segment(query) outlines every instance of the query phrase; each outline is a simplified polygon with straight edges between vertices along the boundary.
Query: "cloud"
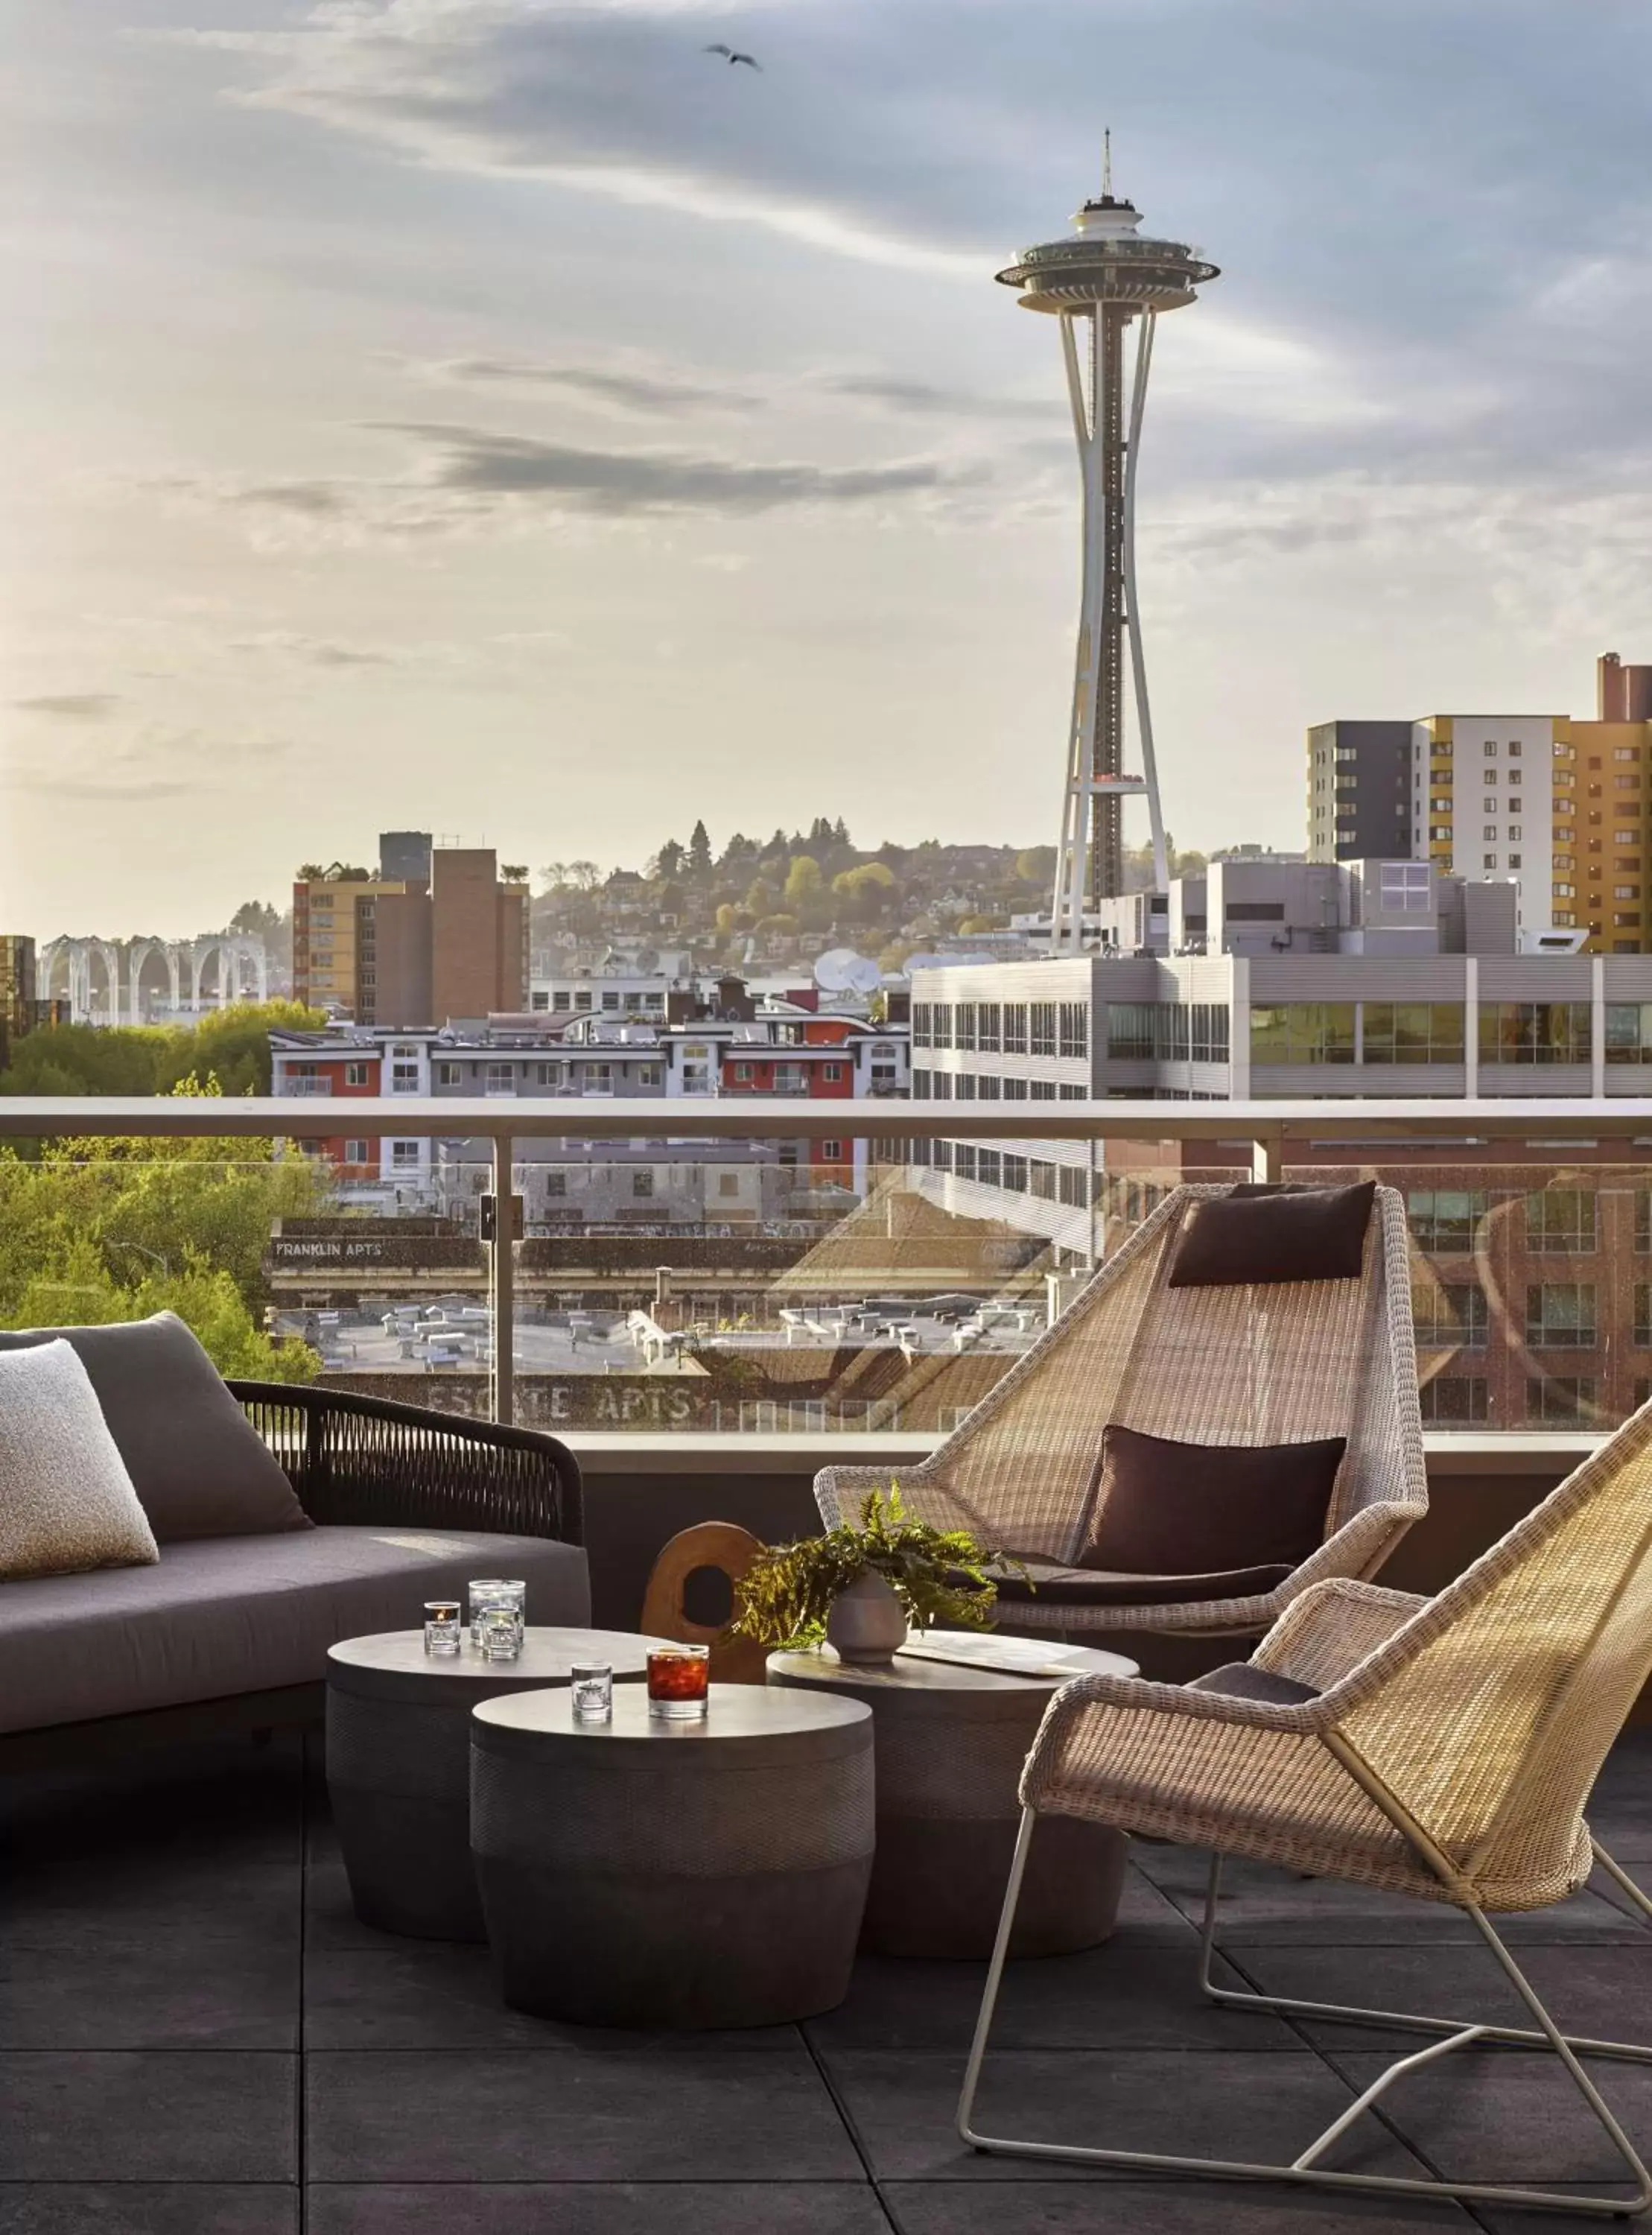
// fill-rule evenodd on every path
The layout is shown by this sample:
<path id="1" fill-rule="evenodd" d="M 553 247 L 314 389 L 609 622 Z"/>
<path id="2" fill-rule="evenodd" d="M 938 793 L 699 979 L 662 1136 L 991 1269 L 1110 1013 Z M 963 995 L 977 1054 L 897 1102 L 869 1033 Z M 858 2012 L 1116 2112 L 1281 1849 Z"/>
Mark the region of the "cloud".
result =
<path id="1" fill-rule="evenodd" d="M 818 375 L 812 384 L 830 396 L 878 404 L 893 411 L 923 416 L 962 416 L 1050 419 L 1057 399 L 984 396 L 915 379 L 870 372 Z"/>
<path id="2" fill-rule="evenodd" d="M 284 655 L 317 667 L 338 669 L 384 667 L 398 664 L 399 655 L 389 652 L 346 645 L 287 631 L 265 631 L 254 635 L 229 640 L 228 649 L 234 652 Z"/>
<path id="3" fill-rule="evenodd" d="M 790 507 L 854 504 L 941 488 L 960 477 L 957 470 L 933 460 L 914 459 L 868 467 L 837 468 L 800 462 L 765 463 L 670 452 L 591 449 L 441 423 L 388 423 L 387 430 L 413 436 L 433 448 L 434 485 L 467 498 L 534 498 L 569 508 L 617 515 L 696 511 L 722 515 L 745 515 Z"/>
<path id="4" fill-rule="evenodd" d="M 17 710 L 76 722 L 97 722 L 107 718 L 123 703 L 117 694 L 97 692 L 48 694 L 15 699 L 11 703 Z"/>
<path id="5" fill-rule="evenodd" d="M 399 478 L 263 482 L 173 474 L 141 486 L 256 520 L 263 539 L 278 547 L 297 534 L 325 543 L 463 532 L 504 514 L 541 512 L 611 521 L 682 515 L 741 519 L 782 509 L 838 508 L 944 495 L 979 479 L 979 469 L 921 456 L 851 468 L 800 462 L 761 462 L 661 449 L 635 451 L 585 448 L 449 423 L 383 422 L 374 429 L 410 438 L 422 453 L 410 474 Z M 323 665 L 353 665 L 381 656 L 274 634 L 241 644 L 289 650 Z"/>
<path id="6" fill-rule="evenodd" d="M 472 357 L 445 361 L 428 368 L 438 377 L 471 384 L 541 386 L 564 391 L 608 408 L 634 414 L 676 413 L 695 410 L 761 408 L 765 399 L 753 389 L 732 384 L 720 387 L 666 373 L 651 373 L 596 364 Z"/>

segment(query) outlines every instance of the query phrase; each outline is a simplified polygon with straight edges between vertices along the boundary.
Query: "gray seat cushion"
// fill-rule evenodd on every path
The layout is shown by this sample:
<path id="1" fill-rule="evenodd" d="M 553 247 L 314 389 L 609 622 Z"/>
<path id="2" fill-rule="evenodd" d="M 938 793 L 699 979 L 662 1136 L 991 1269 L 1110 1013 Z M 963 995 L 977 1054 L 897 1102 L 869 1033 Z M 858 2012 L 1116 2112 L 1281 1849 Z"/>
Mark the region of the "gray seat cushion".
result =
<path id="1" fill-rule="evenodd" d="M 460 1595 L 471 1577 L 502 1575 L 524 1578 L 530 1623 L 582 1628 L 590 1621 L 589 1577 L 584 1550 L 553 1540 L 497 1534 L 328 1526 L 295 1533 L 163 1544 L 159 1564 L 0 1583 L 0 1732 L 31 1729 L 323 1680 L 328 1647 L 345 1637 L 420 1626 L 425 1599 Z"/>
<path id="2" fill-rule="evenodd" d="M 90 1327 L 0 1331 L 0 1349 L 26 1348 L 61 1338 L 69 1342 L 82 1361 L 109 1429 L 158 1543 L 306 1530 L 311 1526 L 278 1463 L 249 1422 L 192 1331 L 174 1314 L 164 1312 L 141 1321 Z"/>

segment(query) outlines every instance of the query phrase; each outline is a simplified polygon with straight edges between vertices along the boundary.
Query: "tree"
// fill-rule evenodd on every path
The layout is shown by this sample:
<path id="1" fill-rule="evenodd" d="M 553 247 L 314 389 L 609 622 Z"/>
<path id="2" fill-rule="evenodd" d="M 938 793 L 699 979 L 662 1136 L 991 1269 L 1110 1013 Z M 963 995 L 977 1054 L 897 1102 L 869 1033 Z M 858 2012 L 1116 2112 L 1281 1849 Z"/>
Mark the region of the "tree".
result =
<path id="1" fill-rule="evenodd" d="M 676 840 L 668 840 L 660 849 L 650 867 L 650 875 L 658 882 L 669 882 L 677 879 L 681 873 L 685 856 L 685 849 Z"/>
<path id="2" fill-rule="evenodd" d="M 778 896 L 777 888 L 770 881 L 761 875 L 753 880 L 745 896 L 745 907 L 760 917 L 770 910 Z"/>
<path id="3" fill-rule="evenodd" d="M 317 862 L 308 862 L 299 865 L 297 874 L 297 880 L 306 882 L 317 882 L 324 878 L 326 873 L 323 865 Z"/>
<path id="4" fill-rule="evenodd" d="M 821 891 L 823 883 L 822 874 L 818 861 L 806 854 L 800 853 L 791 859 L 784 888 L 784 896 L 789 906 L 795 908 Z"/>
<path id="5" fill-rule="evenodd" d="M 574 890 L 582 894 L 590 894 L 595 891 L 603 881 L 601 869 L 595 862 L 585 859 L 573 862 L 566 865 L 566 880 Z"/>
<path id="6" fill-rule="evenodd" d="M 527 882 L 530 874 L 526 864 L 507 864 L 500 863 L 499 870 L 500 879 L 507 883 L 519 883 Z"/>
<path id="7" fill-rule="evenodd" d="M 541 880 L 548 893 L 565 888 L 568 882 L 569 865 L 559 861 L 545 864 L 539 872 Z"/>
<path id="8" fill-rule="evenodd" d="M 1014 866 L 1015 875 L 1023 882 L 1041 886 L 1048 883 L 1054 875 L 1057 849 L 1048 845 L 1022 850 L 1016 855 Z"/>
<path id="9" fill-rule="evenodd" d="M 272 1029 L 319 1030 L 326 1022 L 324 1014 L 289 1000 L 262 1004 L 238 1003 L 204 1016 L 197 1026 L 95 1027 L 73 1025 L 45 1026 L 11 1045 L 10 1065 L 0 1078 L 0 1093 L 14 1095 L 119 1094 L 139 1096 L 173 1091 L 185 1078 L 214 1074 L 226 1093 L 269 1092 L 272 1078 L 268 1036 Z"/>
<path id="10" fill-rule="evenodd" d="M 222 1373 L 255 1379 L 308 1381 L 319 1369 L 320 1359 L 302 1346 L 276 1346 L 259 1324 L 267 1299 L 262 1265 L 274 1219 L 317 1215 L 330 1205 L 330 1180 L 311 1159 L 277 1156 L 271 1141 L 97 1137 L 48 1141 L 33 1158 L 0 1149 L 0 1322 L 12 1327 L 121 1321 L 173 1309 L 193 1328 Z M 190 1079 L 173 1091 L 192 1096 L 218 1092 L 218 1082 Z"/>
<path id="11" fill-rule="evenodd" d="M 708 836 L 703 820 L 696 820 L 690 838 L 688 855 L 689 875 L 696 880 L 708 878 L 712 871 L 713 861 Z"/>
<path id="12" fill-rule="evenodd" d="M 271 937 L 279 929 L 282 920 L 280 914 L 272 905 L 255 900 L 242 903 L 231 917 L 226 928 L 232 932 Z"/>

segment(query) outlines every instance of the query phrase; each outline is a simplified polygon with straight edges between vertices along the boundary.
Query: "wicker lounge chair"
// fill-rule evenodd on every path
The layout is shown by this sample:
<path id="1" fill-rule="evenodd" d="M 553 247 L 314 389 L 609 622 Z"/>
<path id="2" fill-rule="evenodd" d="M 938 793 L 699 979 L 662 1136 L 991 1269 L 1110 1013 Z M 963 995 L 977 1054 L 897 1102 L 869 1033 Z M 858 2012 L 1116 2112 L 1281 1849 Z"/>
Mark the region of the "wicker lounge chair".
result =
<path id="1" fill-rule="evenodd" d="M 1349 1581 L 1327 1581 L 1296 1599 L 1251 1658 L 1183 1688 L 1103 1676 L 1066 1685 L 1048 1709 L 1022 1778 L 1022 1824 L 957 2120 L 963 2137 L 984 2151 L 1221 2177 L 1271 2177 L 1328 2187 L 1430 2194 L 1607 2214 L 1640 2212 L 1652 2204 L 1652 2177 L 1585 2070 L 1577 2053 L 1652 2062 L 1652 2048 L 1564 2037 L 1490 1919 L 1492 1913 L 1538 1910 L 1573 1894 L 1597 1864 L 1641 1921 L 1652 1919 L 1652 1904 L 1592 1838 L 1583 1812 L 1596 1774 L 1652 1667 L 1652 1406 L 1646 1407 L 1509 1534 L 1432 1602 Z M 975 2129 L 973 2102 L 1028 1845 L 1039 1815 L 1070 1815 L 1212 1851 L 1200 1982 L 1211 1999 L 1241 2009 L 1411 2029 L 1436 2039 L 1392 2066 L 1287 2168 L 992 2138 Z M 1224 1852 L 1456 1906 L 1469 1917 L 1535 2021 L 1533 2029 L 1354 2009 L 1218 1989 L 1210 1976 L 1221 1858 Z M 1335 2173 L 1319 2162 L 1340 2134 L 1400 2075 L 1459 2046 L 1485 2041 L 1555 2053 L 1624 2160 L 1638 2191 L 1634 2199 Z"/>
<path id="2" fill-rule="evenodd" d="M 1427 1504 L 1410 1310 L 1407 1242 L 1402 1200 L 1394 1189 L 1377 1189 L 1361 1279 L 1177 1290 L 1166 1286 L 1170 1261 L 1189 1206 L 1228 1190 L 1202 1185 L 1176 1189 L 928 1461 L 898 1473 L 908 1510 L 939 1527 L 961 1528 L 1028 1561 L 1035 1589 L 1027 1603 L 1005 1601 L 1002 1618 L 1020 1629 L 1075 1632 L 1126 1629 L 1259 1635 L 1297 1596 L 1320 1580 L 1372 1576 Z M 1348 1439 L 1322 1544 L 1284 1579 L 1263 1593 L 1172 1603 L 1084 1603 L 1085 1571 L 1070 1569 L 1090 1526 L 1102 1433 L 1109 1422 L 1158 1436 L 1204 1444 L 1276 1445 L 1340 1435 Z M 855 1518 L 867 1490 L 887 1487 L 889 1469 L 838 1467 L 817 1477 L 816 1498 L 828 1526 Z"/>

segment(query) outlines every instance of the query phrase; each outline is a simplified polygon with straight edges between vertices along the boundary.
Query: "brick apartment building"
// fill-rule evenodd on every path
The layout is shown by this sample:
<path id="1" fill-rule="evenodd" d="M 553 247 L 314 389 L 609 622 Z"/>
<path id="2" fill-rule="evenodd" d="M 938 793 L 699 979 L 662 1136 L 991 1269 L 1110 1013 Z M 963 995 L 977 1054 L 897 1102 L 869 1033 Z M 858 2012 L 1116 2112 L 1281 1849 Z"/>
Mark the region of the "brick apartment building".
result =
<path id="1" fill-rule="evenodd" d="M 526 1008 L 529 998 L 529 892 L 526 884 L 503 882 L 493 849 L 434 848 L 426 834 L 388 833 L 382 837 L 379 875 L 339 870 L 295 881 L 293 890 L 293 973 L 295 999 L 368 1025 L 411 1030 Z M 402 874 L 383 875 L 386 863 Z"/>

